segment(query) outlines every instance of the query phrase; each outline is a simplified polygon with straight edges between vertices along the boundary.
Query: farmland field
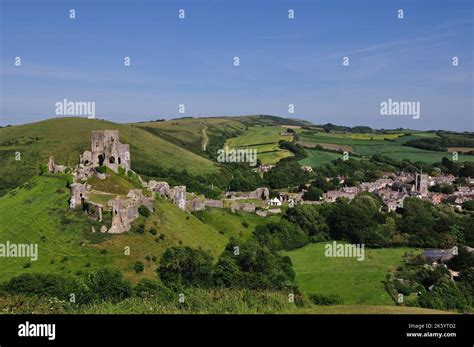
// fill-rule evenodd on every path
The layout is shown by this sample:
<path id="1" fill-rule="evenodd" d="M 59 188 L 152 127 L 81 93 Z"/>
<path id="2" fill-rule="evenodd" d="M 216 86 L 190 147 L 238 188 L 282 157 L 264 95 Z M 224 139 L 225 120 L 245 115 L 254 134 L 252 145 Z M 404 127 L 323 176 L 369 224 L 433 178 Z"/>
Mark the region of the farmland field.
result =
<path id="1" fill-rule="evenodd" d="M 302 165 L 308 165 L 314 167 L 318 167 L 329 163 L 337 159 L 342 158 L 342 154 L 331 152 L 313 149 L 306 149 L 306 153 L 308 154 L 308 157 L 298 162 Z"/>
<path id="2" fill-rule="evenodd" d="M 448 152 L 442 152 L 430 151 L 402 145 L 410 140 L 428 137 L 436 137 L 437 135 L 433 133 L 416 133 L 406 136 L 400 133 L 396 134 L 381 135 L 363 134 L 343 134 L 304 132 L 300 136 L 300 142 L 304 144 L 319 144 L 323 145 L 330 144 L 341 146 L 350 146 L 355 153 L 364 157 L 369 157 L 376 154 L 380 154 L 396 160 L 408 159 L 413 162 L 420 161 L 428 163 L 440 162 L 443 157 L 451 158 L 452 154 Z M 313 149 L 306 149 L 309 157 L 300 162 L 306 165 L 319 166 L 324 161 L 325 157 L 320 153 L 312 153 Z M 458 161 L 474 161 L 474 156 L 459 154 Z"/>
<path id="3" fill-rule="evenodd" d="M 384 288 L 383 282 L 389 270 L 393 269 L 402 264 L 404 254 L 414 250 L 409 248 L 371 249 L 365 249 L 365 258 L 362 262 L 354 258 L 335 258 L 325 257 L 325 243 L 309 244 L 303 248 L 284 253 L 291 258 L 296 275 L 296 283 L 304 294 L 315 293 L 326 294 L 338 294 L 342 299 L 344 304 L 369 305 L 394 305 L 393 301 Z"/>
<path id="4" fill-rule="evenodd" d="M 283 136 L 279 134 L 284 132 L 285 128 L 278 126 L 267 126 L 263 127 L 257 126 L 249 128 L 245 133 L 237 137 L 229 139 L 225 144 L 231 149 L 237 148 L 250 149 L 257 149 L 257 158 L 260 159 L 263 164 L 274 164 L 281 159 L 292 155 L 292 153 L 286 150 L 282 150 L 278 148 L 278 141 L 282 140 L 291 141 L 293 137 L 291 136 Z"/>

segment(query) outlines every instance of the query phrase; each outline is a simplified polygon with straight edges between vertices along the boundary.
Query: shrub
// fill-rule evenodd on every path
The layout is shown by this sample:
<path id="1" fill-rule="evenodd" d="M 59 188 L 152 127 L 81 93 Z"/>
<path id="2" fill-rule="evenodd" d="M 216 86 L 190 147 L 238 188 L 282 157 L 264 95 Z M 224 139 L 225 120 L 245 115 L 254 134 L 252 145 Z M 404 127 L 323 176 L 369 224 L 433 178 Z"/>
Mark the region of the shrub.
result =
<path id="1" fill-rule="evenodd" d="M 182 286 L 189 287 L 195 286 L 200 287 L 210 287 L 212 284 L 212 280 L 213 262 L 210 254 L 200 249 L 195 249 L 185 246 L 183 247 L 174 247 L 168 248 L 161 258 L 159 269 L 158 269 L 160 278 L 165 285 L 171 287 L 178 287 Z"/>
<path id="2" fill-rule="evenodd" d="M 138 282 L 134 289 L 134 292 L 136 296 L 144 298 L 156 298 L 160 301 L 168 303 L 175 299 L 175 294 L 169 289 L 155 280 L 147 279 L 143 279 L 139 282 Z"/>
<path id="3" fill-rule="evenodd" d="M 144 264 L 142 262 L 138 261 L 136 263 L 135 261 L 134 268 L 135 272 L 138 273 L 143 272 L 144 268 Z"/>
<path id="4" fill-rule="evenodd" d="M 122 273 L 117 270 L 103 269 L 96 272 L 89 274 L 86 279 L 86 284 L 94 294 L 95 298 L 99 300 L 117 302 L 129 297 L 132 295 L 132 288 L 131 283 L 124 279 Z"/>
<path id="5" fill-rule="evenodd" d="M 41 296 L 56 297 L 57 299 L 69 301 L 71 294 L 74 294 L 76 304 L 85 304 L 92 301 L 92 295 L 90 290 L 83 282 L 78 279 L 60 275 L 35 273 L 37 274 L 23 274 L 12 278 L 5 284 L 4 289 L 7 293 L 16 294 L 22 294 L 28 296 Z"/>
<path id="6" fill-rule="evenodd" d="M 150 211 L 144 206 L 139 206 L 138 209 L 139 214 L 144 217 L 146 218 L 150 216 Z"/>
<path id="7" fill-rule="evenodd" d="M 96 172 L 101 174 L 105 174 L 106 172 L 106 167 L 104 166 L 97 166 L 95 169 Z"/>
<path id="8" fill-rule="evenodd" d="M 314 294 L 309 294 L 309 298 L 312 303 L 316 305 L 321 305 L 325 306 L 332 305 L 342 304 L 342 300 L 338 295 L 334 294 L 324 295 L 316 293 L 312 293 Z"/>
<path id="9" fill-rule="evenodd" d="M 144 234 L 145 232 L 145 224 L 141 223 L 142 224 L 139 224 L 135 230 L 137 230 L 135 231 L 141 234 Z"/>

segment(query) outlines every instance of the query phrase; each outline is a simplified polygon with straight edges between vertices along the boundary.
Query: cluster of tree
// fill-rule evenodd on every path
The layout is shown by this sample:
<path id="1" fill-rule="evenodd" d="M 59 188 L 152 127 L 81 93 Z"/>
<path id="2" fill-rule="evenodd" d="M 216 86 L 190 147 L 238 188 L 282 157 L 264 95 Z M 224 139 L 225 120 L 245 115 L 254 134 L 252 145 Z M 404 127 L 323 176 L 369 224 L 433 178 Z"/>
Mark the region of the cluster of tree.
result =
<path id="1" fill-rule="evenodd" d="M 429 137 L 420 139 L 416 139 L 408 141 L 403 145 L 409 146 L 426 150 L 439 151 L 443 152 L 447 151 L 448 147 L 474 147 L 474 135 L 466 133 L 462 134 L 456 134 L 444 132 L 439 132 L 435 133 L 439 136 L 437 137 Z"/>
<path id="2" fill-rule="evenodd" d="M 288 150 L 289 151 L 293 153 L 294 157 L 294 159 L 299 160 L 303 159 L 307 157 L 307 153 L 306 152 L 302 146 L 296 143 L 288 141 L 282 140 L 280 140 L 278 144 L 279 144 L 279 148 Z"/>
<path id="3" fill-rule="evenodd" d="M 264 174 L 264 179 L 266 183 L 270 188 L 274 189 L 292 187 L 307 183 L 309 180 L 309 176 L 308 172 L 302 170 L 300 165 L 294 157 L 288 157 L 279 161 L 276 165 L 271 171 Z"/>
<path id="4" fill-rule="evenodd" d="M 292 288 L 295 275 L 289 258 L 280 255 L 256 240 L 252 239 L 244 243 L 240 244 L 234 240 L 230 241 L 216 263 L 214 264 L 212 257 L 209 253 L 200 249 L 193 249 L 189 247 L 180 246 L 168 248 L 161 259 L 159 268 L 157 270 L 161 280 L 167 287 L 172 288 L 200 287 L 205 288 L 218 287 L 235 288 L 258 289 L 262 290 L 267 289 L 281 290 L 285 288 Z"/>
<path id="5" fill-rule="evenodd" d="M 407 257 L 405 265 L 398 269 L 394 276 L 395 286 L 398 292 L 406 296 L 413 295 L 417 295 L 416 301 L 408 301 L 408 304 L 423 307 L 442 310 L 456 310 L 462 312 L 471 310 L 474 303 L 474 254 L 467 251 L 466 247 L 458 247 L 459 253 L 452 258 L 446 265 L 442 264 L 435 266 L 426 267 L 426 261 L 422 255 L 413 256 Z M 459 272 L 459 276 L 452 280 L 448 268 Z M 398 281 L 397 278 L 404 278 L 403 282 Z"/>
<path id="6" fill-rule="evenodd" d="M 454 191 L 454 186 L 451 184 L 437 184 L 433 186 L 431 186 L 429 187 L 429 191 L 434 192 L 446 194 L 452 194 Z"/>
<path id="7" fill-rule="evenodd" d="M 421 149 L 425 150 L 434 151 L 446 152 L 446 148 L 441 145 L 441 139 L 437 138 L 425 138 L 421 139 L 418 139 L 410 140 L 404 143 L 403 146 L 407 146 Z"/>
<path id="8" fill-rule="evenodd" d="M 361 133 L 369 133 L 373 132 L 373 129 L 367 126 L 356 126 L 352 127 L 335 125 L 331 123 L 328 123 L 323 125 L 317 126 L 323 129 L 327 133 L 336 131 L 337 132 Z"/>
<path id="9" fill-rule="evenodd" d="M 246 164 L 228 164 L 227 167 L 232 173 L 232 178 L 229 184 L 229 191 L 251 191 L 263 186 L 264 184 L 263 180 L 259 174 L 250 170 Z"/>

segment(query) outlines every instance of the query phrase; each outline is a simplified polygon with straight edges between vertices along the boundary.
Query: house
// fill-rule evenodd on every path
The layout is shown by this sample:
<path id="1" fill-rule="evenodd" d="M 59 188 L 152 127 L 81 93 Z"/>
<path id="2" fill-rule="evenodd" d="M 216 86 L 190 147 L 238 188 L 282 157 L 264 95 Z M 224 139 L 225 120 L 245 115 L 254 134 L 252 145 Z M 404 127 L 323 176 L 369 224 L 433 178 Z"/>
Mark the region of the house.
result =
<path id="1" fill-rule="evenodd" d="M 443 249 L 424 249 L 423 254 L 424 258 L 425 257 L 428 264 L 441 263 L 445 263 L 452 259 L 456 254 L 457 256 L 457 249 L 458 248 L 454 247 L 453 248 Z"/>
<path id="2" fill-rule="evenodd" d="M 277 197 L 274 197 L 274 198 L 267 201 L 267 205 L 274 206 L 281 206 L 282 203 L 281 202 Z"/>

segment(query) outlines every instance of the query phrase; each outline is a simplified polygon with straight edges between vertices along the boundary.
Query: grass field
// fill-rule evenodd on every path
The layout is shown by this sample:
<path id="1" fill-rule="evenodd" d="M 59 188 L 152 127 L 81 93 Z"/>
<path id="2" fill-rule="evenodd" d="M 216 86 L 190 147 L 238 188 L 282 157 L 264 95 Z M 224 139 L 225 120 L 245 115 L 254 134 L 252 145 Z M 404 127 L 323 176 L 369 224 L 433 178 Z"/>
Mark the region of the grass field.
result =
<path id="1" fill-rule="evenodd" d="M 337 159 L 342 159 L 343 157 L 342 153 L 337 153 L 319 150 L 313 149 L 306 149 L 307 157 L 298 162 L 302 165 L 308 165 L 313 167 L 317 167 L 322 166 L 331 162 Z"/>
<path id="2" fill-rule="evenodd" d="M 325 243 L 317 243 L 286 253 L 291 258 L 296 275 L 296 282 L 303 293 L 338 294 L 342 299 L 344 304 L 353 305 L 395 305 L 389 294 L 385 291 L 383 282 L 389 270 L 393 269 L 402 264 L 404 254 L 413 250 L 408 248 L 376 249 L 366 249 L 364 261 L 358 261 L 354 258 L 335 258 L 325 257 Z"/>
<path id="3" fill-rule="evenodd" d="M 26 181 L 38 173 L 40 164 L 46 164 L 50 155 L 54 156 L 56 163 L 65 164 L 72 166 L 78 163 L 80 154 L 90 149 L 91 130 L 97 130 L 116 129 L 120 131 L 120 142 L 130 144 L 132 169 L 139 173 L 142 168 L 172 168 L 178 171 L 185 169 L 192 175 L 214 173 L 218 171 L 217 165 L 211 161 L 191 152 L 137 127 L 100 120 L 93 120 L 82 118 L 55 118 L 44 121 L 24 125 L 8 127 L 0 129 L 0 182 L 0 195 Z M 16 151 L 20 153 L 20 160 L 15 160 Z"/>
<path id="4" fill-rule="evenodd" d="M 103 234 L 99 232 L 92 233 L 91 227 L 94 223 L 79 210 L 74 212 L 68 208 L 69 191 L 66 187 L 66 177 L 56 175 L 35 177 L 32 181 L 0 198 L 0 243 L 37 243 L 39 250 L 38 261 L 22 258 L 0 258 L 0 282 L 18 274 L 28 272 L 74 274 L 79 271 L 88 271 L 105 267 L 113 267 L 124 271 L 126 277 L 134 281 L 144 277 L 156 277 L 155 270 L 160 257 L 169 246 L 181 244 L 208 250 L 216 257 L 224 248 L 228 241 L 228 237 L 221 234 L 211 226 L 205 224 L 195 217 L 182 211 L 168 201 L 157 201 L 155 205 L 156 212 L 146 220 L 146 234 L 140 234 L 132 231 L 119 235 Z M 145 265 L 145 272 L 136 275 L 132 267 L 136 261 L 142 261 Z M 156 262 L 146 260 L 145 256 L 158 257 Z M 153 235 L 148 231 L 152 228 L 157 229 L 157 235 Z M 130 255 L 124 255 L 125 247 L 130 247 Z M 164 234 L 164 240 L 158 238 L 160 234 Z"/>
<path id="5" fill-rule="evenodd" d="M 437 135 L 433 133 L 414 133 L 408 136 L 400 136 L 404 134 L 375 135 L 371 134 L 338 134 L 306 131 L 300 134 L 300 142 L 309 145 L 321 144 L 323 146 L 336 145 L 341 147 L 349 146 L 353 152 L 364 157 L 369 157 L 376 154 L 380 154 L 396 160 L 408 159 L 414 162 L 419 161 L 429 163 L 440 162 L 443 157 L 451 158 L 452 154 L 448 152 L 441 152 L 429 151 L 401 145 L 410 140 L 427 137 L 436 137 Z M 308 157 L 303 160 L 304 165 L 318 166 L 327 161 L 331 152 L 326 156 L 311 149 L 306 149 Z M 459 154 L 459 161 L 474 161 L 474 156 Z"/>
<path id="6" fill-rule="evenodd" d="M 229 139 L 225 144 L 231 149 L 237 148 L 250 149 L 257 149 L 257 158 L 261 160 L 262 163 L 267 164 L 274 164 L 281 159 L 292 155 L 292 153 L 286 150 L 282 150 L 278 148 L 278 141 L 282 140 L 291 141 L 293 136 L 285 136 L 279 135 L 286 130 L 280 126 L 266 126 L 264 127 L 258 126 L 256 127 L 251 127 L 241 135 L 235 138 Z"/>

